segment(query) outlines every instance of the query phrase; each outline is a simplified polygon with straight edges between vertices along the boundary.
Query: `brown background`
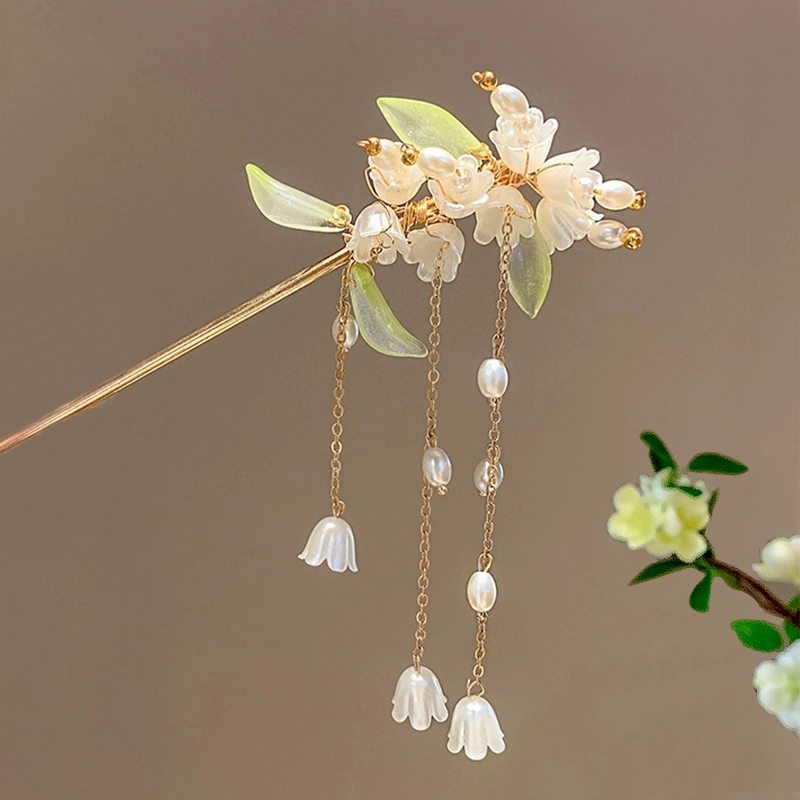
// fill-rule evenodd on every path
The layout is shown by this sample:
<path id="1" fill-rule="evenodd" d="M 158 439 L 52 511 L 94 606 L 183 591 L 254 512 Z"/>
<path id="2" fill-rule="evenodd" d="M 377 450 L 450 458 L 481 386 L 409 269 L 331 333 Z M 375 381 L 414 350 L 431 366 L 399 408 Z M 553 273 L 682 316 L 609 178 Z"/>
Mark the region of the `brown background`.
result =
<path id="1" fill-rule="evenodd" d="M 726 451 L 752 466 L 748 477 L 718 480 L 723 493 L 711 532 L 720 556 L 747 568 L 768 538 L 798 532 L 797 128 L 798 10 L 794 2 L 681 2 L 401 3 L 222 0 L 143 2 L 5 0 L 2 5 L 0 230 L 3 253 L 0 422 L 5 435 L 335 248 L 334 239 L 275 228 L 257 214 L 242 169 L 252 160 L 285 181 L 356 209 L 368 201 L 356 138 L 388 132 L 373 102 L 381 93 L 424 98 L 447 106 L 484 138 L 494 121 L 487 99 L 469 80 L 473 69 L 492 68 L 562 124 L 553 152 L 591 144 L 603 152 L 602 170 L 648 189 L 648 208 L 623 218 L 646 229 L 641 251 L 598 252 L 584 242 L 556 257 L 552 295 L 534 323 L 512 308 L 507 352 L 512 378 L 503 427 L 506 482 L 500 495 L 495 572 L 502 597 L 491 619 L 486 684 L 507 736 L 508 752 L 475 765 L 445 752 L 446 725 L 419 735 L 389 719 L 393 682 L 409 661 L 414 607 L 420 451 L 424 426 L 424 363 L 383 358 L 360 344 L 348 362 L 344 495 L 358 539 L 360 573 L 341 576 L 304 566 L 296 557 L 315 521 L 326 513 L 335 277 L 328 278 L 109 402 L 0 457 L 3 550 L 0 560 L 0 796 L 5 800 L 296 798 L 786 798 L 799 786 L 798 741 L 758 707 L 750 679 L 760 657 L 737 644 L 727 622 L 759 612 L 750 600 L 716 585 L 709 615 L 689 611 L 690 573 L 633 589 L 625 582 L 648 561 L 604 533 L 613 490 L 648 466 L 638 432 L 655 427 L 684 461 L 700 448 Z M 471 662 L 474 620 L 462 596 L 480 541 L 481 503 L 469 476 L 484 446 L 488 413 L 473 383 L 476 366 L 488 353 L 494 306 L 495 250 L 471 244 L 458 280 L 445 291 L 440 435 L 456 466 L 452 492 L 435 507 L 429 663 L 440 675 L 452 706 L 461 695 Z M 378 273 L 383 289 L 408 327 L 425 336 L 427 288 L 401 263 Z"/>

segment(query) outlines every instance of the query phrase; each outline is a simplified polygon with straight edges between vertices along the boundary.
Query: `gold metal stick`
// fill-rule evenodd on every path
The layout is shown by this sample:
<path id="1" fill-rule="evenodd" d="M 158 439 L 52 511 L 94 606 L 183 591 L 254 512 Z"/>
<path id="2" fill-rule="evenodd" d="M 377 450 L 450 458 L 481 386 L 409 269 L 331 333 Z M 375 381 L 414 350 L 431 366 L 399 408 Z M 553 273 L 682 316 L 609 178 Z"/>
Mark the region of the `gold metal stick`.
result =
<path id="1" fill-rule="evenodd" d="M 349 251 L 341 249 L 256 296 L 122 373 L 94 390 L 73 400 L 0 442 L 0 454 L 40 433 L 51 426 L 97 404 L 245 321 L 278 302 L 346 264 L 349 259 Z"/>

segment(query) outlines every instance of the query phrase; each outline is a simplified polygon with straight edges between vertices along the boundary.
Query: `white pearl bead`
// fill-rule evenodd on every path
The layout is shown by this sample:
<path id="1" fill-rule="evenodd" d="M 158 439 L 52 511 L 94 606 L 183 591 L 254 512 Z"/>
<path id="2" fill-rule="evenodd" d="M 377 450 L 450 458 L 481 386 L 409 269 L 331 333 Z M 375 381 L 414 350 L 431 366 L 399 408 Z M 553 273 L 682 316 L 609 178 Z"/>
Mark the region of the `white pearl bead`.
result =
<path id="1" fill-rule="evenodd" d="M 489 460 L 485 459 L 476 466 L 473 475 L 474 484 L 481 496 L 485 496 L 487 492 L 489 480 Z M 504 472 L 502 464 L 499 461 L 496 466 L 497 471 L 495 485 L 496 490 L 502 483 L 504 476 Z"/>
<path id="2" fill-rule="evenodd" d="M 613 210 L 622 210 L 628 208 L 634 200 L 635 196 L 635 189 L 629 184 L 620 180 L 610 180 L 604 182 L 598 187 L 597 194 L 597 202 L 606 209 Z"/>
<path id="3" fill-rule="evenodd" d="M 504 118 L 512 120 L 521 120 L 525 118 L 529 109 L 529 105 L 527 99 L 523 93 L 517 88 L 508 84 L 501 84 L 492 91 L 490 99 L 493 107 L 497 114 Z"/>
<path id="4" fill-rule="evenodd" d="M 436 147 L 428 147 L 423 149 L 420 153 L 417 165 L 426 177 L 449 177 L 454 173 L 457 167 L 457 162 L 454 156 L 446 150 Z"/>
<path id="5" fill-rule="evenodd" d="M 359 334 L 358 326 L 356 321 L 352 316 L 348 316 L 345 326 L 345 340 L 344 345 L 346 349 L 350 349 L 354 345 L 358 338 Z M 339 321 L 338 315 L 333 322 L 331 330 L 333 339 L 338 345 Z"/>
<path id="6" fill-rule="evenodd" d="M 593 225 L 589 232 L 588 237 L 589 242 L 595 246 L 602 249 L 614 249 L 622 245 L 622 235 L 627 228 L 621 223 L 613 220 L 604 220 Z"/>
<path id="7" fill-rule="evenodd" d="M 376 155 L 371 157 L 372 164 L 379 169 L 385 169 L 389 170 L 398 167 L 401 162 L 401 151 L 397 143 L 387 139 L 380 139 L 381 149 Z"/>
<path id="8" fill-rule="evenodd" d="M 496 583 L 493 577 L 489 572 L 481 571 L 476 571 L 469 579 L 467 587 L 467 597 L 470 605 L 476 612 L 488 612 L 492 608 L 496 601 L 497 595 L 497 588 Z"/>
<path id="9" fill-rule="evenodd" d="M 501 360 L 495 358 L 491 358 L 483 361 L 479 368 L 477 376 L 478 387 L 483 395 L 488 398 L 499 398 L 505 393 L 508 383 L 508 372 L 505 365 Z"/>
<path id="10" fill-rule="evenodd" d="M 422 460 L 422 470 L 424 475 L 433 487 L 446 486 L 450 482 L 452 475 L 452 466 L 448 455 L 442 448 L 436 447 L 432 447 L 425 450 Z"/>

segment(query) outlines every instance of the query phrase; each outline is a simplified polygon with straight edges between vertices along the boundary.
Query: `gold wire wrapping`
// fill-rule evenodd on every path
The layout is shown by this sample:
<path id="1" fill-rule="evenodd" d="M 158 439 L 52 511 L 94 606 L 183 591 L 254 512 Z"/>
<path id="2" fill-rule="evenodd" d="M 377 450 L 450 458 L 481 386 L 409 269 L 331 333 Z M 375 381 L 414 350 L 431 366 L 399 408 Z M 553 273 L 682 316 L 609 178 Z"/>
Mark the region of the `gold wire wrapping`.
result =
<path id="1" fill-rule="evenodd" d="M 502 397 L 489 399 L 490 411 L 490 424 L 487 449 L 488 469 L 482 548 L 477 567 L 482 571 L 490 572 L 493 562 L 495 500 L 499 473 L 498 466 L 501 454 L 500 439 L 501 406 Z M 508 275 L 511 250 L 512 220 L 512 210 L 507 208 L 504 215 L 499 270 L 497 312 L 495 331 L 492 341 L 493 356 L 504 363 L 506 316 L 508 301 Z M 475 663 L 472 673 L 472 678 L 467 680 L 467 697 L 481 697 L 485 691 L 482 681 L 485 672 L 483 662 L 486 654 L 487 622 L 487 612 L 477 612 L 478 627 L 476 636 Z"/>
<path id="2" fill-rule="evenodd" d="M 450 243 L 442 242 L 434 262 L 434 274 L 431 282 L 430 313 L 429 321 L 430 325 L 428 361 L 429 365 L 428 378 L 429 385 L 427 390 L 428 408 L 426 414 L 427 423 L 424 450 L 437 446 L 437 410 L 438 392 L 437 385 L 440 375 L 438 371 L 441 315 L 442 270 L 444 265 L 444 252 Z M 415 644 L 412 654 L 414 669 L 418 673 L 424 652 L 424 644 L 426 633 L 429 578 L 428 579 L 431 525 L 431 502 L 433 494 L 433 488 L 427 477 L 423 474 L 419 552 L 420 556 L 419 567 L 420 572 L 417 582 L 419 590 L 417 601 Z M 442 486 L 438 490 L 441 495 L 446 492 L 446 487 Z"/>

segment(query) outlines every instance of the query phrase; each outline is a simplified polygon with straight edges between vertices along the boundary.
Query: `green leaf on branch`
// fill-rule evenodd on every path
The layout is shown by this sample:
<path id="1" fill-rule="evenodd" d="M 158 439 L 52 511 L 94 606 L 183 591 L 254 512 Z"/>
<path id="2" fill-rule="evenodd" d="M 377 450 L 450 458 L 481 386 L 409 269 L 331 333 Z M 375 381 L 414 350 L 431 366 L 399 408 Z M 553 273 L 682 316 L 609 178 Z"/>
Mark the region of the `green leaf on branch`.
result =
<path id="1" fill-rule="evenodd" d="M 729 475 L 737 475 L 742 474 L 748 471 L 748 467 L 741 462 L 721 454 L 708 452 L 704 452 L 693 457 L 688 466 L 687 469 L 694 472 L 722 474 Z"/>
<path id="2" fill-rule="evenodd" d="M 708 508 L 709 516 L 711 516 L 717 503 L 719 496 L 719 491 L 717 488 L 711 495 L 708 504 Z"/>
<path id="3" fill-rule="evenodd" d="M 665 443 L 658 435 L 651 431 L 643 431 L 640 436 L 641 440 L 648 446 L 651 463 L 655 471 L 657 472 L 668 467 L 677 468 L 677 464 Z"/>
<path id="4" fill-rule="evenodd" d="M 708 611 L 710 606 L 710 594 L 714 575 L 708 571 L 698 584 L 694 588 L 690 596 L 690 605 L 692 609 L 698 612 L 704 613 Z"/>
<path id="5" fill-rule="evenodd" d="M 787 603 L 787 607 L 791 610 L 797 610 L 800 606 L 800 593 L 794 597 Z"/>
<path id="6" fill-rule="evenodd" d="M 796 641 L 800 638 L 800 630 L 788 620 L 784 620 L 784 630 L 790 643 Z"/>
<path id="7" fill-rule="evenodd" d="M 783 646 L 783 638 L 778 628 L 770 623 L 759 620 L 742 619 L 731 622 L 731 627 L 743 645 L 751 649 L 761 652 L 775 652 L 781 650 Z"/>
<path id="8" fill-rule="evenodd" d="M 675 557 L 670 557 L 656 562 L 647 566 L 634 577 L 629 583 L 630 586 L 649 581 L 663 576 L 693 566 Z"/>
<path id="9" fill-rule="evenodd" d="M 679 490 L 693 497 L 699 497 L 703 493 L 701 489 L 696 488 L 692 486 L 681 485 L 674 487 Z"/>

